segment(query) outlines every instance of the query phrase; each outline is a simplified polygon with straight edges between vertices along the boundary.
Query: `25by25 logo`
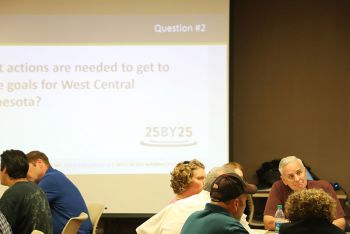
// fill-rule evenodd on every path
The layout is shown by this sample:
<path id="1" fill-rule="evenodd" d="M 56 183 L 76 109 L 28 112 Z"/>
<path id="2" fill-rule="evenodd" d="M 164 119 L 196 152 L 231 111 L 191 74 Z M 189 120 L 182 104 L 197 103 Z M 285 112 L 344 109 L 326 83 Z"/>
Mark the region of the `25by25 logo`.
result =
<path id="1" fill-rule="evenodd" d="M 192 137 L 193 134 L 192 127 L 188 126 L 148 126 L 146 127 L 145 128 L 145 137 L 156 138 L 185 138 Z"/>

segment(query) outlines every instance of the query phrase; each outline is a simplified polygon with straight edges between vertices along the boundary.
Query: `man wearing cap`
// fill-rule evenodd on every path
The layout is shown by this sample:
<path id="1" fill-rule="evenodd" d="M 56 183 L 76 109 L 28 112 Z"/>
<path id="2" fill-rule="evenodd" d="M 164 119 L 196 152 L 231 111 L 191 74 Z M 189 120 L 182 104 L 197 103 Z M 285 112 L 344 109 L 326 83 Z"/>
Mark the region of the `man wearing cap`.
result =
<path id="1" fill-rule="evenodd" d="M 217 177 L 223 174 L 228 173 L 236 173 L 243 176 L 242 168 L 240 165 L 237 169 L 234 165 L 226 166 L 221 167 L 216 167 L 210 170 L 205 178 L 203 190 L 198 194 L 192 196 L 178 201 L 169 205 L 164 208 L 141 225 L 136 229 L 137 234 L 179 234 L 184 224 L 187 219 L 193 212 L 202 210 L 205 208 L 205 204 L 211 201 L 210 194 L 211 186 Z M 253 233 L 248 224 L 245 213 L 243 214 L 240 221 L 242 225 L 249 233 Z"/>
<path id="2" fill-rule="evenodd" d="M 204 210 L 195 212 L 187 219 L 181 231 L 181 234 L 191 234 L 195 233 L 208 234 L 224 234 L 228 233 L 243 234 L 248 234 L 247 230 L 243 228 L 239 221 L 240 220 L 246 205 L 247 195 L 255 193 L 257 189 L 255 185 L 245 183 L 241 178 L 241 177 L 234 173 L 230 173 L 221 175 L 215 180 L 211 187 L 210 195 L 211 199 L 211 203 L 207 203 Z"/>

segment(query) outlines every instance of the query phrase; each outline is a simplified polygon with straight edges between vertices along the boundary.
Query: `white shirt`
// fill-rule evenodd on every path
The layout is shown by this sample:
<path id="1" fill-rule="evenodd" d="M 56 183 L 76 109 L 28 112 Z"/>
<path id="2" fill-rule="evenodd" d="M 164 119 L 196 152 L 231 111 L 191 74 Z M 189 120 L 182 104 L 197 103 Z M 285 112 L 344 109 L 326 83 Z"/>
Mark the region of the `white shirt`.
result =
<path id="1" fill-rule="evenodd" d="M 137 234 L 179 234 L 181 230 L 183 225 L 187 219 L 193 212 L 205 209 L 205 204 L 210 202 L 210 193 L 204 190 L 197 194 L 168 205 L 141 225 L 136 229 Z M 241 218 L 240 222 L 245 229 L 251 234 L 253 233 L 248 224 L 245 213 Z"/>

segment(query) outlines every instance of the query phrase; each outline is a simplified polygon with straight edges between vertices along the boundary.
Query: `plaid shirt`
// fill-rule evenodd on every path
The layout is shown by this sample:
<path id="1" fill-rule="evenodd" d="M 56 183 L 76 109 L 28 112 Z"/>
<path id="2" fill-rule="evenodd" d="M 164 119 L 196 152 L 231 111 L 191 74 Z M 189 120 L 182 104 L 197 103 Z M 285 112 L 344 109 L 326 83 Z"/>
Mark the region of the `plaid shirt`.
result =
<path id="1" fill-rule="evenodd" d="M 1 211 L 0 214 L 0 234 L 12 234 L 12 232 L 11 227 L 6 219 L 6 218 L 2 213 Z"/>

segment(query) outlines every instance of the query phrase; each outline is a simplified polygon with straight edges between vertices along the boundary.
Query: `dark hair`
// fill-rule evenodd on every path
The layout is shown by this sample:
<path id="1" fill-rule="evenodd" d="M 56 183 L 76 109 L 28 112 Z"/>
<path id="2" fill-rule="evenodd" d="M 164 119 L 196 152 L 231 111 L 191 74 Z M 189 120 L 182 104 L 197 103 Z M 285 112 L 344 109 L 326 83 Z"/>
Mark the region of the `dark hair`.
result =
<path id="1" fill-rule="evenodd" d="M 47 166 L 51 167 L 48 157 L 43 153 L 39 151 L 32 151 L 27 154 L 27 158 L 30 164 L 31 163 L 35 163 L 36 160 L 41 159 Z"/>
<path id="2" fill-rule="evenodd" d="M 13 150 L 8 150 L 4 151 L 1 155 L 1 171 L 3 171 L 6 167 L 7 174 L 8 174 L 10 178 L 17 179 L 22 178 L 26 178 L 29 167 L 28 161 L 26 156 L 25 153 L 19 150 L 15 150 L 11 149 Z"/>

